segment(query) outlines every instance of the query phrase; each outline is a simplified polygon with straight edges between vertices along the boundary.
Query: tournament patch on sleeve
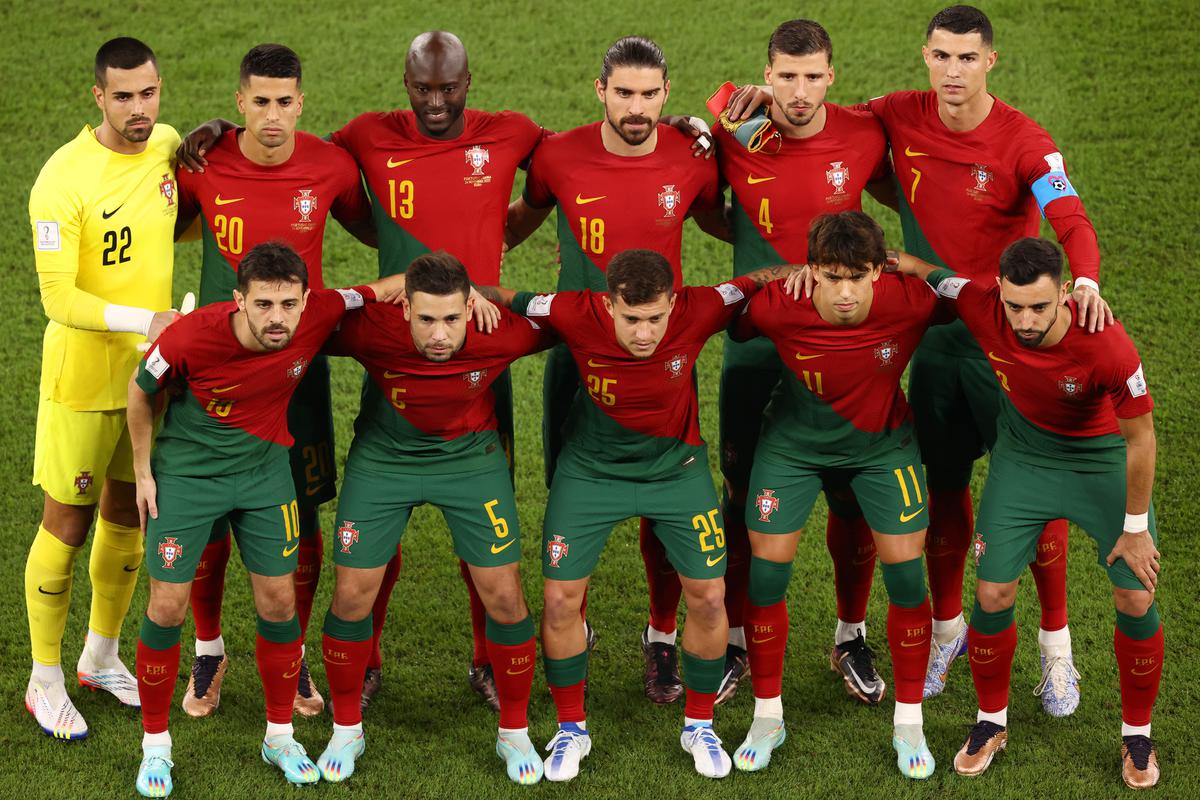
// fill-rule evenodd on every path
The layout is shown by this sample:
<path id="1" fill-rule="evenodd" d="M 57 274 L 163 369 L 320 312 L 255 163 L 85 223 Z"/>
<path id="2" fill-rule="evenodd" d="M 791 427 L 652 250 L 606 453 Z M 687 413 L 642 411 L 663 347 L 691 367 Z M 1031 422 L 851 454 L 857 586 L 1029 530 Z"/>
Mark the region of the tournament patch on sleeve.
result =
<path id="1" fill-rule="evenodd" d="M 725 305 L 730 305 L 739 302 L 745 298 L 744 293 L 736 286 L 730 283 L 724 283 L 714 287 L 721 296 Z"/>
<path id="2" fill-rule="evenodd" d="M 943 279 L 938 285 L 937 290 L 939 295 L 952 299 L 957 299 L 963 287 L 970 282 L 969 278 L 958 276 Z"/>
<path id="3" fill-rule="evenodd" d="M 170 365 L 161 352 L 160 347 L 156 345 L 146 358 L 145 367 L 146 371 L 151 374 L 154 378 L 160 380 L 166 371 L 170 369 Z"/>
<path id="4" fill-rule="evenodd" d="M 1140 397 L 1148 394 L 1148 388 L 1144 376 L 1142 364 L 1139 364 L 1134 373 L 1127 378 L 1126 384 L 1132 397 Z"/>
<path id="5" fill-rule="evenodd" d="M 347 310 L 355 309 L 363 307 L 365 301 L 362 294 L 352 289 L 339 288 L 335 290 L 341 295 L 345 304 Z"/>
<path id="6" fill-rule="evenodd" d="M 61 250 L 61 241 L 58 222 L 54 221 L 39 220 L 35 222 L 36 240 L 36 250 L 44 252 L 56 252 Z"/>
<path id="7" fill-rule="evenodd" d="M 538 295 L 531 299 L 528 304 L 525 316 L 549 316 L 552 303 L 556 294 L 550 294 L 548 295 Z"/>

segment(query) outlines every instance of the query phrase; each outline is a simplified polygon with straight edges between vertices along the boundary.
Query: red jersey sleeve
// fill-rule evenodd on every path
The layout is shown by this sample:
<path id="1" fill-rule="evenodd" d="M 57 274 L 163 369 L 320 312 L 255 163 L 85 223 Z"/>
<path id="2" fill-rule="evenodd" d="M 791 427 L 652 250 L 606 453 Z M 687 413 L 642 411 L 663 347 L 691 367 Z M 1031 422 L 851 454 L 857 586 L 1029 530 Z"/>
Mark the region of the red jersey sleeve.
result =
<path id="1" fill-rule="evenodd" d="M 176 173 L 176 180 L 178 192 L 178 217 L 190 219 L 198 215 L 201 210 L 198 192 L 200 182 L 203 178 L 198 174 L 189 172 L 185 169 L 179 169 Z"/>
<path id="2" fill-rule="evenodd" d="M 163 331 L 154 344 L 139 363 L 135 379 L 142 390 L 149 394 L 155 394 L 170 383 L 187 375 L 186 357 L 188 340 L 195 332 L 181 320 Z"/>
<path id="3" fill-rule="evenodd" d="M 362 123 L 368 115 L 362 114 L 351 120 L 342 127 L 330 134 L 330 141 L 336 145 L 346 150 L 352 154 L 356 152 L 357 135 Z"/>
<path id="4" fill-rule="evenodd" d="M 714 333 L 727 327 L 736 315 L 740 314 L 747 303 L 757 290 L 757 286 L 753 279 L 743 276 L 730 281 L 712 286 L 685 287 L 682 291 L 688 294 L 689 316 L 687 324 L 701 334 L 701 339 L 706 339 Z"/>
<path id="5" fill-rule="evenodd" d="M 534 152 L 530 162 L 523 197 L 528 204 L 535 208 L 546 208 L 555 204 L 555 197 L 544 176 L 551 168 L 547 163 L 548 157 L 546 147 L 540 147 Z"/>
<path id="6" fill-rule="evenodd" d="M 1076 191 L 1067 174 L 1063 157 L 1049 134 L 1035 125 L 1022 142 L 1016 162 L 1017 177 L 1030 188 L 1043 216 L 1052 227 L 1065 252 L 1072 274 L 1076 278 L 1085 277 L 1098 283 L 1100 256 L 1096 232 Z"/>
<path id="7" fill-rule="evenodd" d="M 357 164 L 347 151 L 334 151 L 335 173 L 340 186 L 331 206 L 331 213 L 343 226 L 365 219 L 369 219 L 371 215 L 370 202 L 365 191 Z"/>
<path id="8" fill-rule="evenodd" d="M 703 210 L 715 207 L 719 203 L 723 206 L 724 200 L 721 190 L 718 163 L 716 159 L 701 159 L 699 168 L 696 172 L 696 180 L 698 184 L 696 197 L 691 210 Z"/>
<path id="9" fill-rule="evenodd" d="M 1112 342 L 1105 345 L 1103 352 L 1105 369 L 1099 376 L 1111 398 L 1116 416 L 1121 419 L 1131 419 L 1151 412 L 1154 405 L 1148 387 L 1140 357 L 1133 343 L 1122 326 L 1105 329 L 1113 331 Z"/>
<path id="10" fill-rule="evenodd" d="M 559 340 L 550 326 L 541 324 L 546 320 L 530 318 L 511 312 L 506 309 L 501 309 L 502 315 L 501 325 L 505 327 L 504 352 L 506 356 L 519 357 L 542 351 L 555 345 Z"/>

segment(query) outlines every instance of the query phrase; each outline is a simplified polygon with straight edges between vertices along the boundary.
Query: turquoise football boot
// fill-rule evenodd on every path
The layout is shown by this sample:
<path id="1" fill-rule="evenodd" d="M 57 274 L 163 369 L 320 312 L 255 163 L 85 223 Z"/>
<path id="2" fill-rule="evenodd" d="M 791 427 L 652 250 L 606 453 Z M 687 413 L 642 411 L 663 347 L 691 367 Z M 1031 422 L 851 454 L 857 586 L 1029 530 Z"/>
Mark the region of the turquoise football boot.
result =
<path id="1" fill-rule="evenodd" d="M 136 789 L 141 796 L 152 798 L 164 798 L 171 794 L 173 787 L 171 772 L 174 763 L 170 760 L 171 753 L 171 746 L 152 746 L 143 748 L 143 758 L 140 765 L 136 781 Z"/>
<path id="2" fill-rule="evenodd" d="M 265 762 L 277 766 L 283 773 L 288 782 L 295 785 L 304 785 L 317 783 L 320 779 L 320 772 L 308 756 L 304 748 L 290 735 L 279 735 L 265 739 L 262 744 L 261 755 Z"/>

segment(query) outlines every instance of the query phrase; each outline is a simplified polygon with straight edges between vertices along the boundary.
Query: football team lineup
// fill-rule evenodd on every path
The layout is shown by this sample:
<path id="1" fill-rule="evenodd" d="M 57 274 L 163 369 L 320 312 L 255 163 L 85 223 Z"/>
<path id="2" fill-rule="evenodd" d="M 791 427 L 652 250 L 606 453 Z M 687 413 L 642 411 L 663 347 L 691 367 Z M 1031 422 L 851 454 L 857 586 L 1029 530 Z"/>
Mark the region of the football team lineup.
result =
<path id="1" fill-rule="evenodd" d="M 45 501 L 24 574 L 33 664 L 24 704 L 44 734 L 64 741 L 98 737 L 74 703 L 61 667 L 75 562 L 90 538 L 91 605 L 77 682 L 140 710 L 143 738 L 135 789 L 156 798 L 195 781 L 170 733 L 188 611 L 197 632 L 182 711 L 197 719 L 217 712 L 230 660 L 221 630 L 226 571 L 235 538 L 253 592 L 256 660 L 267 721 L 259 753 L 290 785 L 346 781 L 383 765 L 387 750 L 367 745 L 384 671 L 385 616 L 402 568 L 401 537 L 419 505 L 440 511 L 470 600 L 470 687 L 499 715 L 493 748 L 511 782 L 570 781 L 596 768 L 585 698 L 596 634 L 588 613 L 589 586 L 615 525 L 637 518 L 650 608 L 641 636 L 646 701 L 684 706 L 678 742 L 700 776 L 795 769 L 783 707 L 791 577 L 805 525 L 823 495 L 836 608 L 828 662 L 854 703 L 882 705 L 892 683 L 892 749 L 900 780 L 982 775 L 1007 745 L 1018 582 L 1028 565 L 1038 600 L 1039 701 L 1045 716 L 1071 718 L 1082 699 L 1067 615 L 1068 522 L 1092 538 L 1109 581 L 1120 705 L 1093 746 L 1131 789 L 1155 786 L 1161 777 L 1151 729 L 1165 646 L 1155 593 L 1161 564 L 1152 495 L 1157 457 L 1152 394 L 1135 342 L 1102 297 L 1099 240 L 1057 144 L 1039 124 L 986 89 L 996 58 L 990 19 L 973 6 L 950 6 L 929 20 L 922 50 L 930 88 L 894 92 L 854 106 L 831 103 L 833 42 L 818 21 L 783 21 L 769 37 L 762 85 L 723 85 L 708 101 L 711 122 L 663 113 L 671 89 L 666 56 L 652 39 L 627 35 L 608 46 L 593 85 L 601 120 L 553 132 L 518 112 L 468 109 L 469 54 L 457 35 L 433 30 L 411 40 L 402 70 L 409 108 L 358 115 L 323 138 L 297 129 L 304 102 L 300 56 L 283 44 L 257 44 L 240 61 L 236 123 L 214 118 L 183 137 L 158 119 L 163 82 L 154 50 L 136 38 L 112 38 L 96 52 L 93 95 L 101 117 L 47 159 L 29 195 L 30 234 L 45 315 L 33 478 Z M 540 538 L 541 581 L 523 578 L 516 460 L 513 364 L 541 353 L 541 430 L 547 499 Z M 502 265 L 555 211 L 559 267 L 553 294 L 510 283 Z M 329 217 L 378 258 L 378 279 L 334 290 L 321 269 Z M 350 358 L 366 371 L 348 455 L 338 476 L 331 361 Z M 697 364 L 710 339 L 721 345 L 717 490 L 701 428 Z M 732 278 L 693 286 L 682 257 L 686 220 L 733 250 Z M 923 709 L 956 675 L 977 702 L 965 741 L 926 727 Z M 170 309 L 175 242 L 200 239 L 199 308 Z M 890 680 L 866 637 L 867 607 L 877 563 L 884 580 Z M 292 716 L 330 713 L 333 729 L 316 759 L 298 742 Z M 865 194 L 899 217 L 902 246 L 862 209 Z M 546 680 L 557 720 L 529 719 L 535 675 Z M 750 689 L 754 713 L 737 722 L 713 711 Z M 126 616 L 138 625 L 133 671 L 117 653 Z M 322 570 L 333 597 L 308 635 Z M 986 455 L 987 483 L 973 499 L 972 469 Z M 143 561 L 149 577 L 145 603 L 133 602 Z M 974 596 L 963 602 L 968 557 L 974 566 Z M 532 614 L 525 592 L 541 589 L 540 612 Z M 327 700 L 308 663 L 323 663 Z M 322 532 L 323 504 L 336 522 Z"/>

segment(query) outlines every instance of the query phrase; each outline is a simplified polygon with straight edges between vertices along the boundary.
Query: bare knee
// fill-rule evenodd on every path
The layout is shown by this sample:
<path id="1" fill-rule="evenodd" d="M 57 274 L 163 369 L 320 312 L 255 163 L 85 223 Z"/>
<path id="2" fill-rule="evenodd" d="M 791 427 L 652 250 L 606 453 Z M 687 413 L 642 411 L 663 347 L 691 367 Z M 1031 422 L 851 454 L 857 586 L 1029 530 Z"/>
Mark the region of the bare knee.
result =
<path id="1" fill-rule="evenodd" d="M 579 623 L 579 616 L 582 599 L 582 589 L 577 589 L 573 582 L 546 580 L 544 584 L 544 599 L 543 624 L 554 630 L 564 630 Z"/>
<path id="2" fill-rule="evenodd" d="M 688 581 L 685 590 L 687 605 L 688 617 L 699 622 L 716 623 L 725 612 L 725 588 L 723 579 Z"/>
<path id="3" fill-rule="evenodd" d="M 151 580 L 149 600 L 146 615 L 154 623 L 163 627 L 176 627 L 181 626 L 186 616 L 190 594 L 191 583 L 175 584 Z"/>
<path id="4" fill-rule="evenodd" d="M 139 515 L 136 501 L 136 489 L 135 484 L 117 480 L 107 479 L 104 484 L 99 505 L 101 518 L 116 524 L 128 527 L 137 527 L 140 523 Z"/>
<path id="5" fill-rule="evenodd" d="M 332 613 L 341 620 L 356 621 L 365 618 L 372 610 L 380 588 L 384 568 L 362 569 L 338 566 L 336 570 L 335 588 L 331 606 Z"/>
<path id="6" fill-rule="evenodd" d="M 46 494 L 44 500 L 42 526 L 62 542 L 73 547 L 78 547 L 84 544 L 95 514 L 95 505 L 76 506 L 60 503 Z"/>
<path id="7" fill-rule="evenodd" d="M 1148 591 L 1124 589 L 1114 587 L 1113 592 L 1115 606 L 1117 611 L 1128 616 L 1138 618 L 1145 616 L 1149 611 L 1154 601 L 1154 595 Z"/>
<path id="8" fill-rule="evenodd" d="M 293 579 L 292 574 L 270 578 L 252 574 L 251 579 L 257 613 L 262 619 L 272 622 L 287 622 L 295 616 L 295 600 Z"/>
<path id="9" fill-rule="evenodd" d="M 984 612 L 994 613 L 1006 610 L 1015 604 L 1015 598 L 1018 585 L 1018 581 L 1007 583 L 994 583 L 980 580 L 977 585 L 976 598 Z"/>

